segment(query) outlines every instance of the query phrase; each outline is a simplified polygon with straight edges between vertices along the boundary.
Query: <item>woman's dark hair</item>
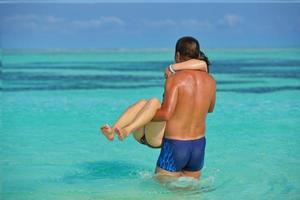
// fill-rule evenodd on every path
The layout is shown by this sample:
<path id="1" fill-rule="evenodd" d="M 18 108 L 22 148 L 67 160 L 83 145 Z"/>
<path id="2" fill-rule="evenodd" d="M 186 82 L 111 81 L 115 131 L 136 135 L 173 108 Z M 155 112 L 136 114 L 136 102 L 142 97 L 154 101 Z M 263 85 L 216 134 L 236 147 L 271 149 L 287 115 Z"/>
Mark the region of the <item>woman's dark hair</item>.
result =
<path id="1" fill-rule="evenodd" d="M 207 65 L 207 69 L 209 73 L 209 67 L 210 63 L 208 57 L 200 50 L 200 46 L 198 41 L 194 38 L 189 36 L 186 36 L 181 38 L 177 41 L 175 51 L 175 56 L 177 52 L 179 52 L 181 57 L 183 58 L 183 60 L 195 59 L 199 59 L 205 61 Z"/>
<path id="2" fill-rule="evenodd" d="M 199 59 L 205 61 L 207 65 L 207 71 L 209 74 L 209 67 L 211 63 L 210 62 L 208 58 L 204 53 L 204 51 L 203 53 L 200 49 L 199 54 Z"/>

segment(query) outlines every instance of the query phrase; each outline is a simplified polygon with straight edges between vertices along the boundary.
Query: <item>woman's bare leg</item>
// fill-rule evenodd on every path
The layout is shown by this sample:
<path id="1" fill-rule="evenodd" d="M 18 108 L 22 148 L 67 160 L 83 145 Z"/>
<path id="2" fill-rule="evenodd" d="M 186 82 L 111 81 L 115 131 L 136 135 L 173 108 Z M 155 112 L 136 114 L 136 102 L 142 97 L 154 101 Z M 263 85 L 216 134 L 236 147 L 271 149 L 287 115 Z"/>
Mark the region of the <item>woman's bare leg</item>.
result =
<path id="1" fill-rule="evenodd" d="M 142 127 L 151 121 L 155 114 L 157 110 L 158 109 L 159 109 L 161 105 L 158 99 L 157 98 L 153 98 L 149 100 L 137 114 L 132 122 L 127 125 L 128 126 L 122 127 L 118 127 L 116 128 L 116 132 L 119 136 L 120 141 L 121 140 L 124 140 L 130 133 Z"/>
<path id="2" fill-rule="evenodd" d="M 126 112 L 125 110 L 124 112 L 112 126 L 113 130 L 116 128 L 123 128 L 129 124 L 135 119 L 137 115 L 146 104 L 147 102 L 147 101 L 143 99 L 141 100 L 140 100 L 134 104 L 127 108 Z"/>
<path id="3" fill-rule="evenodd" d="M 122 128 L 126 126 L 132 122 L 135 118 L 136 116 L 145 105 L 147 102 L 147 101 L 143 99 L 141 100 L 140 100 L 134 104 L 127 108 L 114 124 L 112 127 L 106 124 L 101 127 L 101 129 L 102 133 L 106 136 L 108 140 L 113 140 L 114 136 L 115 129 L 118 128 Z"/>

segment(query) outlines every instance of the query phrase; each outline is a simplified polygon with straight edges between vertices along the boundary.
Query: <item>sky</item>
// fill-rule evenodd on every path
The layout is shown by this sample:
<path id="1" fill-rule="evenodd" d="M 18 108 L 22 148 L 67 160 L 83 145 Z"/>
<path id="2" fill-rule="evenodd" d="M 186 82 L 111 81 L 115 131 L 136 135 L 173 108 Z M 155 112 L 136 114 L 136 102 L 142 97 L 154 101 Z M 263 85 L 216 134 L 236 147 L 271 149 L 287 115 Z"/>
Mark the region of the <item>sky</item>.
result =
<path id="1" fill-rule="evenodd" d="M 193 36 L 199 40 L 201 47 L 208 48 L 267 48 L 300 47 L 300 2 L 294 1 L 248 1 L 243 4 L 241 0 L 225 1 L 214 1 L 198 3 L 171 3 L 167 0 L 163 3 L 125 3 L 121 1 L 117 3 L 102 3 L 105 1 L 77 1 L 73 0 L 61 1 L 45 1 L 38 3 L 40 1 L 26 1 L 18 0 L 6 1 L 0 0 L 0 43 L 2 48 L 173 48 L 178 38 L 185 36 Z"/>

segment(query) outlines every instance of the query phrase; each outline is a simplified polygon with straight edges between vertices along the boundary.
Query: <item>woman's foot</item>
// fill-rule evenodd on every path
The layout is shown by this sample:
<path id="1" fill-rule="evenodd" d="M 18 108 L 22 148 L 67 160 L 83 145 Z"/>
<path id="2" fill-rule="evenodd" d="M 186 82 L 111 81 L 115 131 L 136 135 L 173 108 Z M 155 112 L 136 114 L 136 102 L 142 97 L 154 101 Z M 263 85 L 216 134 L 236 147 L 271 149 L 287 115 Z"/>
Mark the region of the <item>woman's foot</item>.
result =
<path id="1" fill-rule="evenodd" d="M 116 128 L 115 131 L 118 136 L 119 136 L 119 140 L 123 141 L 129 134 L 131 132 L 129 131 L 125 128 Z"/>
<path id="2" fill-rule="evenodd" d="M 103 125 L 101 128 L 101 132 L 105 135 L 108 140 L 112 141 L 114 138 L 114 132 L 112 128 L 107 124 Z"/>

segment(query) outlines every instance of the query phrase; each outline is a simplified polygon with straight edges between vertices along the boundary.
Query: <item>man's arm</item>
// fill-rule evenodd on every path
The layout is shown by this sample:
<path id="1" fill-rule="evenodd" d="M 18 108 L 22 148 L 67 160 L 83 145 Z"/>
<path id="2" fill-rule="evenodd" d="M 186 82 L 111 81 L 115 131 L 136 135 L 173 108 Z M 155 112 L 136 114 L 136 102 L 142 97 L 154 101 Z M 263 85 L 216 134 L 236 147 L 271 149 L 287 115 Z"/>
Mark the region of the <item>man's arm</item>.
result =
<path id="1" fill-rule="evenodd" d="M 210 113 L 213 112 L 215 104 L 216 98 L 216 83 L 214 79 L 213 81 L 213 88 L 212 86 L 213 93 L 210 105 L 208 112 Z"/>
<path id="2" fill-rule="evenodd" d="M 170 78 L 166 79 L 164 95 L 163 102 L 161 108 L 157 110 L 157 111 L 152 121 L 165 121 L 169 120 L 173 113 L 175 109 L 177 101 L 178 91 L 178 87 L 175 83 L 174 77 L 168 77 Z"/>

